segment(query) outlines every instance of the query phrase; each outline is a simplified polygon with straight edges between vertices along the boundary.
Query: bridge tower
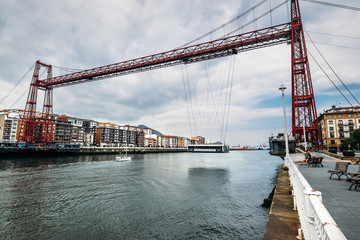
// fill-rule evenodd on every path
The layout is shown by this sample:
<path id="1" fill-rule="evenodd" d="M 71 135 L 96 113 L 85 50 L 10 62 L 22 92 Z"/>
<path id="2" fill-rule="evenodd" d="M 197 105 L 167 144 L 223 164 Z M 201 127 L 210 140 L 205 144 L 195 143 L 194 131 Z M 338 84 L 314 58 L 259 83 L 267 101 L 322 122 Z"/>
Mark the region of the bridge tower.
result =
<path id="1" fill-rule="evenodd" d="M 41 62 L 38 60 L 35 64 L 32 80 L 30 86 L 26 104 L 20 128 L 19 135 L 19 140 L 28 144 L 41 143 L 45 144 L 53 142 L 53 132 L 54 128 L 53 123 L 53 87 L 42 87 L 41 84 L 42 84 L 52 77 L 52 66 Z M 42 113 L 36 113 L 36 107 L 37 101 L 38 89 L 44 90 L 45 92 L 44 96 L 43 109 Z M 47 68 L 47 78 L 43 80 L 39 80 L 39 72 L 42 67 Z"/>
<path id="2" fill-rule="evenodd" d="M 292 132 L 296 141 L 304 141 L 303 136 L 304 135 L 303 128 L 305 124 L 305 129 L 307 141 L 312 143 L 317 148 L 319 147 L 320 133 L 319 125 L 318 121 L 314 95 L 306 46 L 302 23 L 299 4 L 299 0 L 291 0 L 291 62 L 292 86 Z"/>

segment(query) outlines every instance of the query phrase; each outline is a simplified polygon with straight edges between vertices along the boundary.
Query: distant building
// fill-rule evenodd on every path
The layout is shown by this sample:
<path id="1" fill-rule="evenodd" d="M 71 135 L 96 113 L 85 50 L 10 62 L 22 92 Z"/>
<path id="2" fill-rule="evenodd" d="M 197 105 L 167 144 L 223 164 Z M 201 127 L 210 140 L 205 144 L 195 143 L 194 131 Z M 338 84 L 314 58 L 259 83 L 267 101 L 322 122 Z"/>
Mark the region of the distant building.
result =
<path id="1" fill-rule="evenodd" d="M 205 138 L 200 136 L 196 136 L 198 137 L 192 137 L 191 140 L 191 144 L 196 145 L 205 144 Z"/>
<path id="2" fill-rule="evenodd" d="M 92 120 L 63 115 L 53 114 L 52 130 L 50 143 L 61 144 L 78 144 L 87 146 L 92 145 L 111 147 L 129 146 L 148 147 L 186 147 L 190 141 L 188 138 L 176 136 L 164 135 L 157 131 L 147 127 L 145 125 L 135 126 L 126 125 L 122 126 L 113 123 L 99 122 Z M 0 110 L 0 142 L 9 142 L 14 143 L 18 142 L 21 129 L 22 117 L 25 110 L 13 109 L 8 110 Z M 41 124 L 35 124 L 33 139 L 35 143 L 44 143 L 44 131 Z M 36 112 L 36 121 L 40 123 L 42 114 L 41 112 Z M 202 141 L 198 139 L 197 141 Z"/>
<path id="3" fill-rule="evenodd" d="M 323 141 L 323 149 L 334 149 L 339 150 L 339 145 L 347 139 L 351 137 L 354 130 L 359 128 L 360 124 L 360 106 L 350 107 L 338 107 L 332 106 L 332 108 L 324 111 L 319 117 L 320 128 Z"/>
<path id="4" fill-rule="evenodd" d="M 72 125 L 70 121 L 69 122 L 66 115 L 62 115 L 56 118 L 55 136 L 54 136 L 56 145 L 57 144 L 70 144 L 72 139 Z"/>
<path id="5" fill-rule="evenodd" d="M 5 142 L 16 142 L 18 138 L 18 136 L 20 125 L 21 120 L 20 115 L 18 111 L 14 111 L 8 110 L 10 111 L 1 111 L 0 114 L 0 141 Z"/>

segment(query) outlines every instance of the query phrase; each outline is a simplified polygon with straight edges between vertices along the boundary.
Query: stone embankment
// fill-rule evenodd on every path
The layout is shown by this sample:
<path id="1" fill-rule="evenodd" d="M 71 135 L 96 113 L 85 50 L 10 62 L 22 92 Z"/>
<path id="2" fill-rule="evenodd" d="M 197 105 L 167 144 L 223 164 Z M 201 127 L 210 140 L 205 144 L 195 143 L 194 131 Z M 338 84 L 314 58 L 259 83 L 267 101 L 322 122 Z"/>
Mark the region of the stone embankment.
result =
<path id="1" fill-rule="evenodd" d="M 299 217 L 297 211 L 292 210 L 294 206 L 293 202 L 292 189 L 290 185 L 289 177 L 288 172 L 285 167 L 280 169 L 274 194 L 266 227 L 263 240 L 274 240 L 278 239 L 285 240 L 290 240 L 296 239 L 300 226 Z"/>

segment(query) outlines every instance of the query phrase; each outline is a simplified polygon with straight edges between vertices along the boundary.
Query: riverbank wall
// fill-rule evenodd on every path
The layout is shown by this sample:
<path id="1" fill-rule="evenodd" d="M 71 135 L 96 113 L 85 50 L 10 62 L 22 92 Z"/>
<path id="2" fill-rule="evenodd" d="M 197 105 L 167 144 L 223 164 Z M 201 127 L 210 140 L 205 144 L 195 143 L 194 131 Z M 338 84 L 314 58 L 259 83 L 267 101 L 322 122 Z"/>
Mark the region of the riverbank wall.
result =
<path id="1" fill-rule="evenodd" d="M 287 168 L 280 168 L 274 193 L 264 236 L 263 240 L 271 240 L 275 239 L 290 240 L 296 239 L 298 235 L 298 229 L 301 228 L 297 211 L 293 210 L 294 206 L 292 192 L 292 188 L 290 184 L 289 175 Z"/>
<path id="2" fill-rule="evenodd" d="M 92 148 L 88 148 L 68 149 L 38 149 L 34 148 L 30 149 L 26 148 L 0 148 L 0 158 L 9 157 L 34 156 L 52 156 L 75 155 L 90 155 L 113 154 L 126 153 L 126 148 L 101 148 L 96 147 Z M 166 153 L 187 152 L 187 148 L 128 148 L 127 151 L 130 154 L 136 154 L 157 153 Z"/>

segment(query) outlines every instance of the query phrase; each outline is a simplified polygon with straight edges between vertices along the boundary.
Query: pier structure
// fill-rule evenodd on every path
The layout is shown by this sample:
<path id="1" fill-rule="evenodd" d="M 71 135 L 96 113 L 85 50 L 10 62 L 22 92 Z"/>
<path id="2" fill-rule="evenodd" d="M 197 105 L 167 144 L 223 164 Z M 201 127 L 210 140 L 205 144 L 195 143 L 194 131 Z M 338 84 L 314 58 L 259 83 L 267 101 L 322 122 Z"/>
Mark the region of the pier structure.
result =
<path id="1" fill-rule="evenodd" d="M 187 147 L 187 151 L 190 152 L 211 152 L 222 153 L 229 152 L 229 148 L 227 145 L 223 144 L 202 144 L 198 145 L 194 144 L 196 145 L 188 145 Z"/>

